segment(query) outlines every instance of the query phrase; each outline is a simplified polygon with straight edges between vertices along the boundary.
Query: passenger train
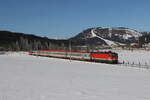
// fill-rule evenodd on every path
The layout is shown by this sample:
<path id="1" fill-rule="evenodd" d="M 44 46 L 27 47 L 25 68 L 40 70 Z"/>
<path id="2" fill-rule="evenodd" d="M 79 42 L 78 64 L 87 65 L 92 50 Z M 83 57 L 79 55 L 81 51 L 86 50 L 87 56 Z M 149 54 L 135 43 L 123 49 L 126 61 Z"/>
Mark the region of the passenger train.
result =
<path id="1" fill-rule="evenodd" d="M 109 51 L 107 52 L 74 52 L 70 51 L 72 52 L 68 51 L 55 51 L 43 50 L 39 50 L 37 51 L 29 51 L 29 55 L 40 56 L 52 57 L 59 58 L 70 59 L 79 60 L 88 61 L 99 62 L 106 63 L 117 64 L 118 62 L 118 54 L 114 52 Z"/>

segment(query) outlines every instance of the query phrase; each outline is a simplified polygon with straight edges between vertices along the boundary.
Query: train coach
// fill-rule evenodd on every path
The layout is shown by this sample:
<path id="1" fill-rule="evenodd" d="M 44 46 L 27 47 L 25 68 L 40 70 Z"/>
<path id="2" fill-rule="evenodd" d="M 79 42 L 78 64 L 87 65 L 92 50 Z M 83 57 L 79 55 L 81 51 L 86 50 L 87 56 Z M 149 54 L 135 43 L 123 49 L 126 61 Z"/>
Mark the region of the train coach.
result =
<path id="1" fill-rule="evenodd" d="M 57 58 L 72 59 L 76 60 L 91 61 L 100 62 L 104 63 L 108 63 L 117 64 L 118 62 L 118 54 L 114 52 L 109 51 L 107 52 L 77 52 L 61 51 L 54 51 L 44 50 L 40 50 L 38 51 L 31 51 L 30 50 L 29 55 L 40 56 L 53 57 Z"/>

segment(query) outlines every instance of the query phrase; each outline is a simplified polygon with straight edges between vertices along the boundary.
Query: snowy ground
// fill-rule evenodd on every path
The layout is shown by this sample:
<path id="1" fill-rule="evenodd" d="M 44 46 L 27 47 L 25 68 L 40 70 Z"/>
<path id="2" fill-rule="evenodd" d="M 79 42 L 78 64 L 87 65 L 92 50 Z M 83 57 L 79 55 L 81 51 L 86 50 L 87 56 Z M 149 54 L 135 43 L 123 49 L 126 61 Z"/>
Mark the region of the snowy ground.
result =
<path id="1" fill-rule="evenodd" d="M 139 64 L 139 63 L 143 65 L 148 64 L 146 65 L 150 65 L 150 51 L 142 50 L 113 50 L 119 54 L 119 61 L 121 62 L 125 61 L 123 62 L 133 64 L 134 63 L 135 64 Z"/>
<path id="2" fill-rule="evenodd" d="M 94 63 L 88 62 L 72 61 L 61 59 L 50 58 L 44 57 L 39 57 L 29 56 L 23 53 L 15 53 L 11 54 L 9 53 L 5 55 L 0 55 L 0 100 L 150 100 L 150 68 L 149 70 L 141 68 L 124 67 L 122 66 L 106 64 Z"/>

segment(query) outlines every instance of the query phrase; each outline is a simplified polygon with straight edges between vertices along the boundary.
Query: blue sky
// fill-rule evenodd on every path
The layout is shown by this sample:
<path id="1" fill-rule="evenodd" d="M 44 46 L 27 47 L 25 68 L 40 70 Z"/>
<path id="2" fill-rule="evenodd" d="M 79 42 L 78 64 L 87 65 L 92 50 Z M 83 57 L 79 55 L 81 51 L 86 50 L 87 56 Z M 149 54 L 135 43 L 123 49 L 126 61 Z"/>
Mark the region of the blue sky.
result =
<path id="1" fill-rule="evenodd" d="M 139 31 L 150 31 L 150 14 L 149 12 L 150 8 L 149 3 L 150 5 L 150 0 L 0 0 L 0 30 L 9 30 L 15 32 L 19 32 L 30 33 L 42 36 L 63 38 L 73 36 L 85 29 L 92 27 L 126 27 L 138 30 Z"/>

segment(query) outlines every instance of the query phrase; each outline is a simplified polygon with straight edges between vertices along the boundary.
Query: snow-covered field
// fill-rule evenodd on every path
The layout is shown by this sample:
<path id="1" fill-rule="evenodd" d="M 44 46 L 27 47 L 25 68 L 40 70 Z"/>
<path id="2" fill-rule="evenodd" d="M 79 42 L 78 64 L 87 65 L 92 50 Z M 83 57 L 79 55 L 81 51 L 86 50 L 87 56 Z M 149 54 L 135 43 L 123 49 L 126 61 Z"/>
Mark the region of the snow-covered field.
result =
<path id="1" fill-rule="evenodd" d="M 77 61 L 72 61 L 61 59 L 50 58 L 44 57 L 36 57 L 27 55 L 24 53 L 8 53 L 4 55 L 0 55 L 0 100 L 150 100 L 150 69 L 137 68 L 106 64 Z M 121 54 L 125 56 L 125 53 Z"/>
<path id="2" fill-rule="evenodd" d="M 144 64 L 149 65 L 150 65 L 150 51 L 142 50 L 113 50 L 113 51 L 118 53 L 120 63 L 121 62 L 123 62 L 133 64 L 139 64 L 146 65 Z"/>

